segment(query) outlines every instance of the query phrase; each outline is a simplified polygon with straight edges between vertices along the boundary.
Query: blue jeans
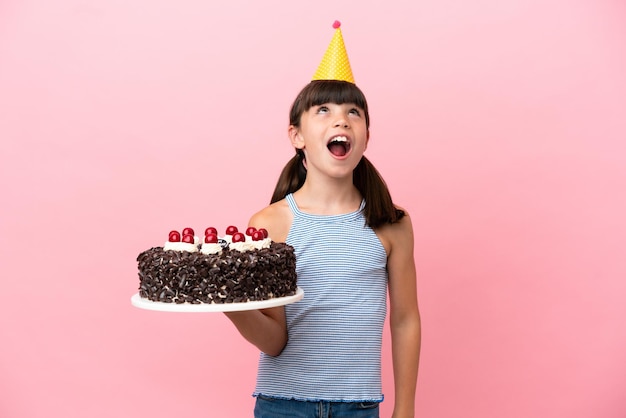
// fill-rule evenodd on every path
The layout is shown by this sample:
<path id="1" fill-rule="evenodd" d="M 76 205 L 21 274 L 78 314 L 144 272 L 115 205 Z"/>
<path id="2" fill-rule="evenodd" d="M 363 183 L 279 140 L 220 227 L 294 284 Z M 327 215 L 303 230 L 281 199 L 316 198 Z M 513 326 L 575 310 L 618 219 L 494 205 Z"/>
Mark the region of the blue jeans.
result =
<path id="1" fill-rule="evenodd" d="M 254 418 L 379 418 L 379 402 L 334 402 L 318 401 L 320 402 L 277 399 L 258 395 L 256 401 L 254 412 Z"/>

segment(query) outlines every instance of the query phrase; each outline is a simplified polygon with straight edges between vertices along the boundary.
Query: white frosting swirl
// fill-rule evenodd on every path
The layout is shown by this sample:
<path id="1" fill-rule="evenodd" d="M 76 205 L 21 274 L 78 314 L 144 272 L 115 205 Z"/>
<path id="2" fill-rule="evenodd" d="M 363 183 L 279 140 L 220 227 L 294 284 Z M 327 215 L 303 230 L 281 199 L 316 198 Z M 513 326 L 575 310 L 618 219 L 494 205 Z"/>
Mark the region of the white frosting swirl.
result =
<path id="1" fill-rule="evenodd" d="M 177 242 L 173 242 L 167 241 L 164 245 L 164 250 L 185 251 L 192 252 L 196 252 L 198 251 L 198 247 L 197 245 L 193 243 Z"/>
<path id="2" fill-rule="evenodd" d="M 272 242 L 273 241 L 269 238 L 265 238 L 265 239 L 258 241 L 252 241 L 256 249 L 267 248 L 269 248 Z"/>
<path id="3" fill-rule="evenodd" d="M 217 254 L 221 253 L 222 249 L 222 246 L 218 243 L 203 243 L 200 250 L 203 254 Z"/>
<path id="4" fill-rule="evenodd" d="M 254 250 L 255 248 L 251 241 L 250 242 L 246 241 L 247 242 L 243 242 L 229 243 L 229 248 L 233 250 L 237 250 L 241 252 L 245 252 L 247 251 Z"/>
<path id="5" fill-rule="evenodd" d="M 271 238 L 266 238 L 262 240 L 257 241 L 253 241 L 249 236 L 246 236 L 246 242 L 229 243 L 229 248 L 242 252 L 254 250 L 258 250 L 264 248 L 269 248 L 272 242 Z"/>

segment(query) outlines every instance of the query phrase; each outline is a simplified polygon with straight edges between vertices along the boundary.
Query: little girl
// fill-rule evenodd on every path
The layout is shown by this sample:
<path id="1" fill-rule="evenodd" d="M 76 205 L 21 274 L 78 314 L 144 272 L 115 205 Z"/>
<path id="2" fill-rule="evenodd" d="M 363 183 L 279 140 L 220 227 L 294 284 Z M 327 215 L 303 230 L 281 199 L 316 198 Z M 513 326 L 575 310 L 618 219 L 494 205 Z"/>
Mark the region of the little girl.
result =
<path id="1" fill-rule="evenodd" d="M 255 418 L 334 417 L 379 417 L 378 404 L 383 400 L 381 380 L 381 351 L 383 328 L 387 310 L 387 290 L 389 296 L 395 399 L 393 418 L 413 417 L 421 333 L 416 291 L 413 233 L 409 215 L 393 203 L 385 183 L 375 168 L 364 156 L 369 140 L 369 114 L 365 96 L 353 82 L 338 80 L 314 80 L 304 87 L 291 107 L 288 135 L 297 152 L 281 173 L 269 206 L 252 216 L 250 226 L 266 228 L 273 240 L 290 243 L 296 251 L 298 286 L 304 290 L 304 299 L 286 306 L 254 311 L 233 312 L 226 314 L 245 338 L 261 350 L 255 394 L 256 398 Z"/>

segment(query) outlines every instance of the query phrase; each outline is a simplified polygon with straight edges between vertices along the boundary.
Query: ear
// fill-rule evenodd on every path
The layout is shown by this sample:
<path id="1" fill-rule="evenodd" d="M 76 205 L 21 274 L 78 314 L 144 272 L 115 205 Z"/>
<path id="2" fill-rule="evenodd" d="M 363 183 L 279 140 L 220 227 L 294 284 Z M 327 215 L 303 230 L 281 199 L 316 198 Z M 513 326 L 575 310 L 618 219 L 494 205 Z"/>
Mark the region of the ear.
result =
<path id="1" fill-rule="evenodd" d="M 370 135 L 369 128 L 367 131 L 366 142 L 364 151 L 366 150 L 369 142 Z"/>
<path id="2" fill-rule="evenodd" d="M 288 129 L 288 135 L 293 146 L 297 149 L 304 149 L 305 145 L 304 140 L 298 128 L 293 125 L 290 125 Z"/>

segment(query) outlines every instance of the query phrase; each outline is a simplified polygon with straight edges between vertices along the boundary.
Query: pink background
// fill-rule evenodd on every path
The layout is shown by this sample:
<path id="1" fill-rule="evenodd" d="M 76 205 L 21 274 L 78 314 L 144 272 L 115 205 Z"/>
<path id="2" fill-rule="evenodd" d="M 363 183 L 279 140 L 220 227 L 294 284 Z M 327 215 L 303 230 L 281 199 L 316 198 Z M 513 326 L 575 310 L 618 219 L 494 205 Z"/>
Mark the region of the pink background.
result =
<path id="1" fill-rule="evenodd" d="M 333 2 L 108 0 L 6 0 L 0 3 L 0 176 L 2 196 L 0 235 L 2 302 L 0 309 L 0 417 L 251 417 L 257 353 L 221 314 L 170 314 L 133 309 L 128 300 L 137 287 L 135 256 L 144 249 L 162 244 L 169 229 L 244 226 L 251 214 L 266 204 L 280 169 L 293 152 L 286 137 L 287 110 L 296 93 L 311 77 L 332 35 L 331 23 L 339 18 L 356 78 L 371 102 L 372 126 L 368 155 L 384 175 L 396 200 L 413 214 L 420 301 L 423 320 L 423 348 L 417 402 L 419 417 L 521 417 L 617 418 L 626 416 L 626 216 L 626 4 L 619 0 L 347 1 Z M 388 333 L 385 341 L 383 417 L 388 417 L 394 400 Z"/>

